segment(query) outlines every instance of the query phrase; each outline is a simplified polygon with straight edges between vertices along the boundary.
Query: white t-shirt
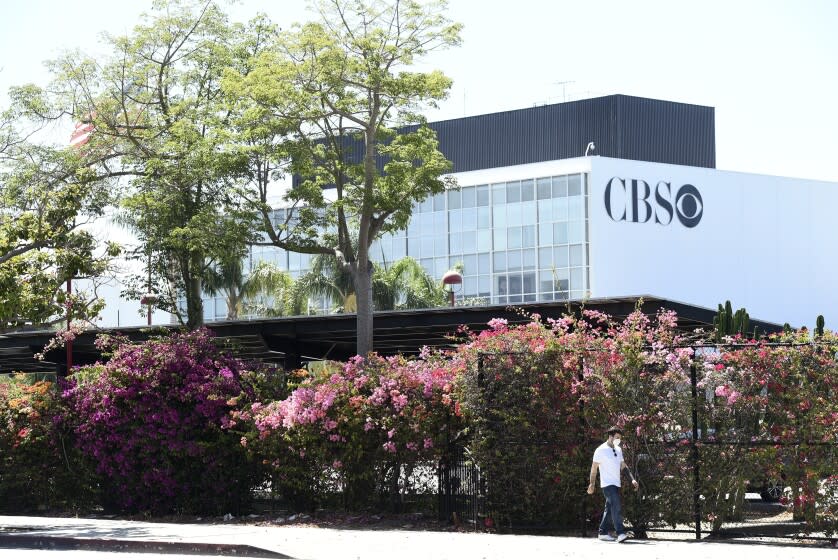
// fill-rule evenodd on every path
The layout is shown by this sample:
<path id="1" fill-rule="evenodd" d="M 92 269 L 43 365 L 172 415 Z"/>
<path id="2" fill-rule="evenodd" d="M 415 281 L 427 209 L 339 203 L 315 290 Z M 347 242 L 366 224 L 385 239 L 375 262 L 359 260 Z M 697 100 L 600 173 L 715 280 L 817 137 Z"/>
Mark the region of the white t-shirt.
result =
<path id="1" fill-rule="evenodd" d="M 595 451 L 593 461 L 599 464 L 600 480 L 601 487 L 612 486 L 621 487 L 621 477 L 620 468 L 623 461 L 623 454 L 621 448 L 617 446 L 613 448 L 606 443 L 602 443 Z"/>

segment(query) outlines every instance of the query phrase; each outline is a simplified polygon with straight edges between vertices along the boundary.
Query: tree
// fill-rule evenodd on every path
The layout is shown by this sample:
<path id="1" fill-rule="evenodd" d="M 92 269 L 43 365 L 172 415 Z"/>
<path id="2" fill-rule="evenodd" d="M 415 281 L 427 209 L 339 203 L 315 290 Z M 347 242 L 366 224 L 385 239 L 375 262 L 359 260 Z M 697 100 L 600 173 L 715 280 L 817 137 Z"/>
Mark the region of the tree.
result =
<path id="1" fill-rule="evenodd" d="M 203 323 L 201 282 L 210 275 L 215 262 L 244 256 L 243 249 L 252 229 L 242 221 L 232 187 L 242 161 L 235 151 L 223 149 L 229 141 L 228 125 L 230 113 L 220 89 L 221 75 L 237 56 L 246 56 L 240 47 L 243 26 L 229 24 L 226 16 L 211 0 L 197 4 L 185 0 L 155 1 L 153 11 L 126 36 L 105 36 L 111 53 L 103 62 L 72 52 L 51 64 L 56 77 L 53 89 L 59 92 L 67 111 L 78 117 L 87 116 L 96 128 L 89 145 L 96 149 L 106 143 L 114 156 L 114 172 L 130 177 L 129 189 L 121 204 L 121 221 L 136 233 L 141 243 L 134 256 L 152 268 L 155 283 L 163 284 L 159 307 L 175 314 L 191 329 Z M 146 290 L 147 275 L 137 275 L 129 292 L 135 296 Z M 182 315 L 182 300 L 186 308 L 185 321 Z"/>
<path id="2" fill-rule="evenodd" d="M 284 197 L 291 209 L 280 223 L 268 202 L 269 169 L 252 167 L 246 196 L 259 218 L 270 243 L 290 251 L 332 256 L 353 280 L 357 302 L 357 352 L 363 356 L 373 348 L 372 266 L 369 254 L 370 246 L 380 235 L 406 228 L 414 203 L 445 189 L 447 180 L 440 178 L 451 166 L 438 149 L 435 133 L 425 126 L 407 130 L 396 127 L 424 122 L 417 112 L 446 96 L 452 82 L 439 71 L 415 72 L 410 69 L 427 52 L 459 44 L 460 26 L 444 18 L 445 1 L 422 3 L 412 0 L 322 0 L 314 3 L 321 19 L 281 34 L 274 47 L 258 56 L 248 72 L 230 72 L 225 83 L 228 94 L 239 99 L 239 125 L 249 139 L 258 139 L 275 150 L 260 150 L 259 156 L 290 163 L 288 169 L 299 178 Z"/>
<path id="3" fill-rule="evenodd" d="M 293 311 L 292 295 L 294 282 L 291 276 L 270 263 L 260 262 L 249 275 L 245 275 L 242 259 L 233 258 L 219 263 L 204 280 L 204 289 L 214 295 L 221 293 L 225 296 L 228 320 L 236 320 L 244 309 L 251 310 L 262 316 L 281 316 Z"/>
<path id="4" fill-rule="evenodd" d="M 0 114 L 0 330 L 31 326 L 50 326 L 64 320 L 68 312 L 76 320 L 85 320 L 96 316 L 105 303 L 96 296 L 94 283 L 92 293 L 78 293 L 68 299 L 62 287 L 66 280 L 80 276 L 97 278 L 105 273 L 119 249 L 115 243 L 108 243 L 103 251 L 98 251 L 98 241 L 84 227 L 102 214 L 111 200 L 109 184 L 96 168 L 99 158 L 95 153 L 77 153 L 68 148 L 33 143 L 30 138 L 40 127 L 32 108 L 39 107 L 42 112 L 49 112 L 41 91 L 31 85 L 11 89 L 12 107 Z"/>

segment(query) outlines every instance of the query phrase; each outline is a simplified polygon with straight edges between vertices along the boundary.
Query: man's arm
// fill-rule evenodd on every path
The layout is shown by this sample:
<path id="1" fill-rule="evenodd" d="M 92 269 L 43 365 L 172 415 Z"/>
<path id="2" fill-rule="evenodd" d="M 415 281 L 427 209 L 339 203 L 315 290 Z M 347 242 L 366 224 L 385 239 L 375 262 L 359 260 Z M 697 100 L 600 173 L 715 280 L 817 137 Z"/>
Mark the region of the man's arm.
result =
<path id="1" fill-rule="evenodd" d="M 625 462 L 626 461 L 621 461 L 621 472 L 625 469 L 628 473 L 632 481 L 634 488 L 638 488 L 639 485 L 637 481 L 634 476 Z"/>
<path id="2" fill-rule="evenodd" d="M 597 473 L 599 467 L 599 463 L 593 461 L 590 473 L 590 482 L 587 491 L 588 494 L 593 494 L 595 490 L 595 485 Z"/>

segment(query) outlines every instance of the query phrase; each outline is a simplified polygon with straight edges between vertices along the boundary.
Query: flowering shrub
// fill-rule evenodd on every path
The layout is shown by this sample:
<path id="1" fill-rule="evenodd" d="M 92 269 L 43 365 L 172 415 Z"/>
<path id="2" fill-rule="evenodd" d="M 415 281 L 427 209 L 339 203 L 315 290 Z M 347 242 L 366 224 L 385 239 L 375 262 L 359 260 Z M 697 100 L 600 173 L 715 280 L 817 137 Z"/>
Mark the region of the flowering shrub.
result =
<path id="1" fill-rule="evenodd" d="M 234 511 L 247 502 L 252 488 L 258 480 L 258 471 L 247 461 L 239 442 L 240 435 L 226 429 L 231 410 L 254 397 L 248 378 L 260 374 L 251 371 L 240 361 L 222 353 L 214 344 L 208 331 L 201 330 L 186 334 L 176 334 L 135 345 L 122 343 L 106 364 L 83 368 L 71 378 L 63 394 L 69 411 L 64 420 L 72 427 L 76 444 L 93 465 L 100 478 L 106 505 L 128 511 L 173 512 L 215 512 Z"/>
<path id="2" fill-rule="evenodd" d="M 290 498 L 324 501 L 330 491 L 341 490 L 345 506 L 358 507 L 381 501 L 387 495 L 395 507 L 414 468 L 439 457 L 438 449 L 452 423 L 456 421 L 455 403 L 451 399 L 452 384 L 456 369 L 434 357 L 411 361 L 398 357 L 384 358 L 372 354 L 366 359 L 355 357 L 343 365 L 333 364 L 315 375 L 305 377 L 287 399 L 264 404 L 257 403 L 241 411 L 233 422 L 252 422 L 254 434 L 241 442 L 273 465 L 280 492 Z"/>
<path id="3" fill-rule="evenodd" d="M 75 450 L 65 439 L 53 419 L 60 411 L 60 401 L 56 397 L 53 383 L 45 380 L 36 381 L 21 374 L 0 383 L 0 506 L 4 510 L 18 513 L 22 511 L 81 505 L 85 503 L 90 496 L 84 493 L 88 481 L 85 472 L 70 471 L 69 465 L 77 460 Z"/>

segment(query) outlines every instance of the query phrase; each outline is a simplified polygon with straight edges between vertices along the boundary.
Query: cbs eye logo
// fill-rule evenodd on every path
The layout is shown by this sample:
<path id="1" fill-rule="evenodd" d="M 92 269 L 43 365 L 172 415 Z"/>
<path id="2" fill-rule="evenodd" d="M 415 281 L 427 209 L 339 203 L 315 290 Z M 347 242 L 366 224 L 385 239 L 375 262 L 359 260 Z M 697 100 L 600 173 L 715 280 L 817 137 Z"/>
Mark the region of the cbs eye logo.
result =
<path id="1" fill-rule="evenodd" d="M 654 198 L 650 200 L 653 193 L 649 183 L 640 179 L 625 179 L 618 177 L 612 177 L 605 186 L 604 202 L 607 214 L 614 221 L 627 221 L 637 223 L 646 223 L 653 219 L 657 225 L 670 225 L 675 217 L 684 227 L 692 228 L 698 225 L 703 215 L 703 201 L 700 193 L 694 185 L 684 184 L 673 193 L 671 182 L 659 181 L 654 188 Z"/>

